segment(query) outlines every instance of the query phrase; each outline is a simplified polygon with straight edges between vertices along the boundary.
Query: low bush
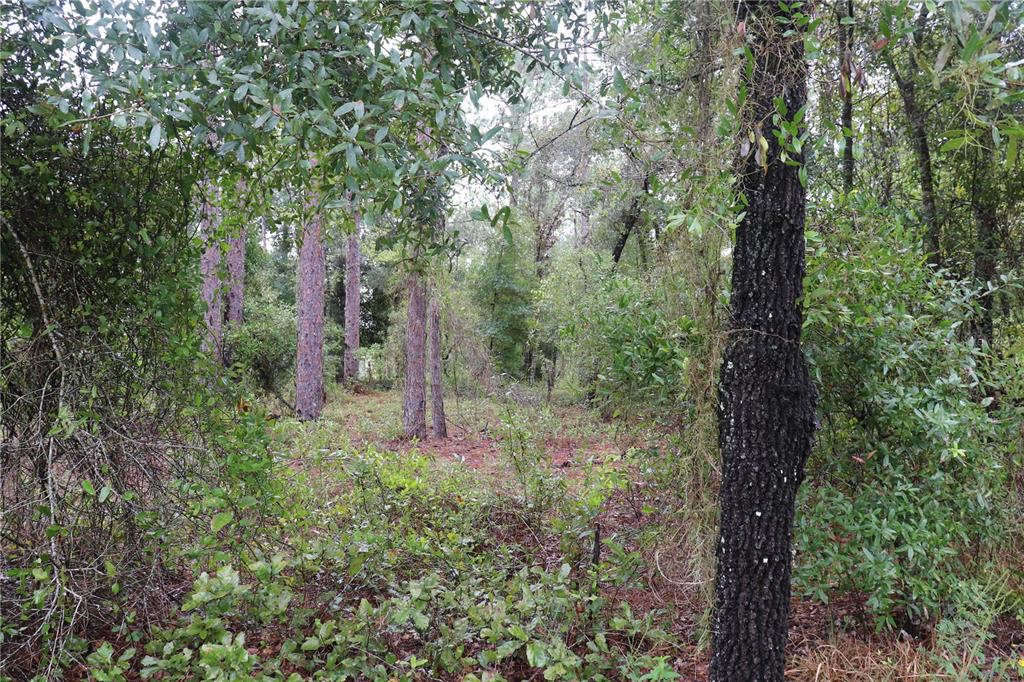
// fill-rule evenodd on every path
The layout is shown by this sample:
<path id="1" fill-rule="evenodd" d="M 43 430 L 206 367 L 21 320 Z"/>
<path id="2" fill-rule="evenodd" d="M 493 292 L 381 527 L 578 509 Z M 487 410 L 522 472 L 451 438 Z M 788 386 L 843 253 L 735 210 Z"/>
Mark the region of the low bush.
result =
<path id="1" fill-rule="evenodd" d="M 913 233 L 896 223 L 887 230 L 839 230 L 826 240 L 813 237 L 806 298 L 806 343 L 821 396 L 822 429 L 809 469 L 810 484 L 802 487 L 796 535 L 799 557 L 794 577 L 799 590 L 823 601 L 851 591 L 865 595 L 867 608 L 879 627 L 899 625 L 913 631 L 917 623 L 936 618 L 959 584 L 984 566 L 1007 528 L 1006 465 L 985 396 L 984 353 L 967 333 L 979 296 L 970 284 L 940 275 L 925 264 Z M 860 221 L 891 219 L 867 211 Z"/>

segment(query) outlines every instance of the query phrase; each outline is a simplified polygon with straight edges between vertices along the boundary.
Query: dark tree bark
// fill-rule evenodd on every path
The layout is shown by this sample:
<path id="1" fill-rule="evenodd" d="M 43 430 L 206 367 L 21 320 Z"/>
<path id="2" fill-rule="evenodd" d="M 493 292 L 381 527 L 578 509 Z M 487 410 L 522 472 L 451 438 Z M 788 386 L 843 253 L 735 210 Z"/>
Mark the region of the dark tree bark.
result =
<path id="1" fill-rule="evenodd" d="M 631 202 L 629 207 L 626 212 L 620 232 L 612 252 L 613 263 L 617 265 L 630 236 L 640 218 L 640 197 L 635 197 Z"/>
<path id="2" fill-rule="evenodd" d="M 705 0 L 696 3 L 696 57 L 694 65 L 697 70 L 695 77 L 696 82 L 697 116 L 695 141 L 698 147 L 698 152 L 694 161 L 699 173 L 705 173 L 712 155 L 709 153 L 713 146 L 717 137 L 713 134 L 713 123 L 718 112 L 713 109 L 712 103 L 715 80 L 714 75 L 718 66 L 717 44 L 720 33 L 719 23 L 722 9 L 712 0 Z"/>
<path id="3" fill-rule="evenodd" d="M 844 190 L 847 194 L 853 190 L 855 164 L 853 150 L 853 93 L 854 67 L 852 49 L 854 27 L 851 23 L 845 25 L 841 23 L 839 27 L 839 50 L 842 104 L 841 124 L 845 142 L 843 153 L 843 174 Z M 846 0 L 845 13 L 841 12 L 840 21 L 844 18 L 853 19 L 854 8 L 853 0 Z"/>
<path id="4" fill-rule="evenodd" d="M 814 439 L 816 394 L 800 344 L 802 317 L 800 302 L 805 267 L 804 231 L 806 192 L 799 182 L 798 169 L 781 162 L 779 144 L 772 132 L 773 98 L 782 97 L 791 116 L 806 104 L 806 70 L 802 34 L 782 35 L 791 25 L 777 22 L 787 14 L 776 2 L 737 2 L 738 21 L 745 23 L 747 43 L 754 57 L 753 73 L 743 76 L 748 92 L 745 125 L 761 134 L 769 143 L 765 169 L 753 154 L 739 158 L 740 189 L 746 200 L 745 216 L 737 228 L 733 259 L 730 331 L 721 369 L 719 431 L 723 459 L 711 677 L 715 682 L 782 681 L 790 591 L 791 535 L 796 495 Z M 801 156 L 790 151 L 790 157 L 802 162 Z"/>
<path id="5" fill-rule="evenodd" d="M 298 256 L 298 270 L 296 300 L 298 327 L 296 366 L 296 396 L 295 405 L 297 416 L 304 421 L 320 417 L 325 400 L 325 393 L 323 375 L 326 272 L 326 252 L 319 208 L 310 201 L 308 209 L 313 213 L 303 225 Z"/>
<path id="6" fill-rule="evenodd" d="M 423 439 L 427 436 L 425 413 L 425 340 L 426 297 L 425 284 L 421 274 L 414 272 L 409 275 L 408 286 L 409 299 L 405 346 L 406 361 L 405 366 L 405 380 L 403 406 L 403 426 L 405 437 Z"/>
<path id="7" fill-rule="evenodd" d="M 431 296 L 429 307 L 430 324 L 429 341 L 429 362 L 431 382 L 432 424 L 433 436 L 441 438 L 447 438 L 446 419 L 443 400 L 441 341 L 439 312 L 436 296 Z"/>
<path id="8" fill-rule="evenodd" d="M 360 298 L 361 290 L 360 277 L 361 273 L 360 228 L 361 219 L 359 214 L 355 212 L 354 217 L 355 222 L 354 233 L 346 238 L 345 273 L 345 345 L 343 366 L 345 381 L 350 383 L 358 380 L 358 360 L 355 354 L 360 345 Z"/>
<path id="9" fill-rule="evenodd" d="M 989 284 L 995 282 L 997 274 L 996 261 L 998 245 L 997 226 L 997 196 L 994 187 L 993 169 L 995 162 L 995 151 L 987 135 L 982 141 L 975 176 L 972 206 L 976 229 L 976 237 L 974 251 L 974 277 L 977 286 L 986 290 L 979 299 L 979 316 L 973 321 L 972 330 L 975 339 L 980 343 L 993 344 L 994 316 L 992 294 L 987 290 Z"/>
<path id="10" fill-rule="evenodd" d="M 200 267 L 202 278 L 202 286 L 201 295 L 206 307 L 204 316 L 205 332 L 201 345 L 203 350 L 209 353 L 219 362 L 223 362 L 223 289 L 220 272 L 221 248 L 218 238 L 220 212 L 216 205 L 216 188 L 209 182 L 206 187 L 207 194 L 201 206 L 200 231 L 205 248 L 201 256 Z"/>
<path id="11" fill-rule="evenodd" d="M 633 197 L 628 208 L 625 212 L 623 219 L 623 223 L 617 240 L 613 248 L 612 256 L 614 265 L 618 264 L 628 239 L 643 216 L 644 201 L 649 193 L 650 189 L 650 176 L 645 176 L 642 188 L 644 192 Z"/>
<path id="12" fill-rule="evenodd" d="M 929 263 L 938 266 L 942 264 L 941 249 L 941 238 L 936 203 L 932 163 L 927 133 L 927 117 L 918 100 L 914 77 L 916 68 L 912 57 L 906 75 L 902 74 L 892 59 L 890 53 L 886 50 L 884 57 L 902 98 L 920 179 L 922 198 L 922 210 L 926 224 L 926 230 L 924 238 L 924 249 Z M 919 45 L 928 15 L 926 6 L 920 13 L 914 35 L 915 42 Z"/>
<path id="13" fill-rule="evenodd" d="M 927 227 L 925 238 L 925 248 L 930 262 L 937 264 L 941 263 L 940 242 L 930 148 L 927 136 L 925 115 L 917 101 L 915 85 L 912 80 L 899 78 L 897 82 L 904 102 L 905 112 L 910 125 L 912 142 L 919 172 L 922 196 L 922 207 Z"/>

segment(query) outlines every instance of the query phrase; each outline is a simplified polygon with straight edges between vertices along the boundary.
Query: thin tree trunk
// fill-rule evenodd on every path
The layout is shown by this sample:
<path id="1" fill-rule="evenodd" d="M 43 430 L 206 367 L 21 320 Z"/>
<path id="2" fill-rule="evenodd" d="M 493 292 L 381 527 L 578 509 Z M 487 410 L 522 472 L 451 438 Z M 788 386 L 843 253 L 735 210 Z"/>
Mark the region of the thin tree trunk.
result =
<path id="1" fill-rule="evenodd" d="M 579 247 L 581 248 L 589 246 L 591 235 L 589 209 L 580 210 L 580 232 Z"/>
<path id="2" fill-rule="evenodd" d="M 550 403 L 551 401 L 553 386 L 556 380 L 557 362 L 558 353 L 557 347 L 552 351 L 550 369 L 546 379 L 546 402 Z"/>
<path id="3" fill-rule="evenodd" d="M 205 248 L 201 256 L 200 267 L 202 278 L 202 286 L 201 295 L 206 307 L 204 316 L 205 332 L 201 345 L 202 349 L 212 355 L 218 363 L 223 363 L 223 290 L 220 273 L 221 247 L 217 237 L 220 220 L 220 210 L 215 204 L 217 190 L 211 182 L 206 184 L 207 195 L 204 199 L 201 207 L 200 230 Z"/>
<path id="4" fill-rule="evenodd" d="M 345 291 L 345 328 L 344 375 L 345 381 L 350 383 L 358 380 L 359 366 L 356 354 L 360 345 L 360 298 L 361 290 L 360 277 L 361 273 L 360 228 L 361 219 L 359 214 L 355 212 L 354 217 L 355 222 L 354 233 L 346 238 Z"/>
<path id="5" fill-rule="evenodd" d="M 719 35 L 719 20 L 721 9 L 711 0 L 702 0 L 696 3 L 696 29 L 697 37 L 695 66 L 698 70 L 696 80 L 697 118 L 695 139 L 699 150 L 694 163 L 701 173 L 705 172 L 712 157 L 709 152 L 716 140 L 712 126 L 714 118 L 719 112 L 713 111 L 712 104 L 717 58 L 716 52 Z"/>
<path id="6" fill-rule="evenodd" d="M 842 104 L 841 125 L 844 138 L 843 163 L 843 172 L 844 190 L 847 194 L 853 190 L 855 164 L 853 150 L 853 91 L 854 69 L 852 46 L 854 28 L 852 24 L 841 24 L 839 28 L 839 53 L 841 78 Z M 853 0 L 847 0 L 845 12 L 839 19 L 848 18 L 852 20 L 854 9 Z"/>
<path id="7" fill-rule="evenodd" d="M 406 358 L 405 367 L 405 381 L 403 407 L 403 426 L 405 437 L 422 439 L 426 438 L 425 399 L 425 337 L 426 297 L 425 284 L 421 274 L 414 272 L 409 275 L 408 286 L 409 297 L 405 349 Z"/>
<path id="8" fill-rule="evenodd" d="M 918 168 L 922 197 L 922 208 L 926 224 L 926 232 L 924 238 L 924 247 L 929 263 L 941 265 L 941 244 L 936 205 L 932 164 L 926 126 L 926 117 L 917 100 L 916 89 L 912 72 L 903 77 L 890 58 L 887 63 L 895 80 L 903 101 L 916 161 Z"/>
<path id="9" fill-rule="evenodd" d="M 296 397 L 295 404 L 297 416 L 304 421 L 320 417 L 325 400 L 324 380 L 323 375 L 326 272 L 326 255 L 321 214 L 311 199 L 306 207 L 312 213 L 303 224 L 298 256 L 298 270 L 296 302 L 298 326 L 296 365 Z"/>
<path id="10" fill-rule="evenodd" d="M 765 170 L 752 154 L 740 159 L 740 188 L 747 200 L 745 215 L 737 229 L 733 260 L 730 331 L 721 369 L 719 433 L 723 459 L 711 674 L 714 682 L 782 681 L 790 595 L 791 535 L 796 495 L 812 445 L 815 429 L 816 394 L 800 344 L 802 313 L 800 303 L 805 266 L 804 232 L 806 192 L 799 182 L 798 169 L 782 162 L 780 145 L 771 130 L 775 97 L 782 98 L 791 116 L 805 105 L 807 68 L 803 55 L 803 36 L 798 32 L 786 38 L 780 18 L 786 14 L 776 2 L 737 2 L 738 21 L 745 22 L 747 38 L 754 60 L 752 73 L 742 76 L 748 91 L 746 124 L 752 130 L 759 125 L 768 145 Z M 790 152 L 790 157 L 802 162 L 801 155 Z"/>
<path id="11" fill-rule="evenodd" d="M 628 239 L 640 217 L 640 202 L 639 197 L 635 197 L 631 202 L 624 219 L 622 228 L 613 249 L 612 253 L 613 263 L 617 265 L 620 259 Z"/>
<path id="12" fill-rule="evenodd" d="M 976 236 L 974 252 L 974 278 L 977 286 L 985 290 L 979 300 L 979 314 L 972 326 L 975 339 L 980 343 L 992 344 L 994 328 L 993 301 L 988 286 L 996 280 L 996 258 L 998 245 L 997 230 L 997 210 L 995 193 L 992 188 L 995 153 L 990 141 L 986 138 L 981 145 L 979 165 L 975 178 L 975 185 L 972 206 L 976 228 Z"/>
<path id="13" fill-rule="evenodd" d="M 227 263 L 228 290 L 227 299 L 227 312 L 226 316 L 228 324 L 237 329 L 243 324 L 244 307 L 245 262 L 247 231 L 244 222 L 240 227 L 238 233 L 229 238 L 229 249 L 226 257 Z M 245 192 L 245 181 L 239 181 L 239 188 L 240 194 Z"/>
<path id="14" fill-rule="evenodd" d="M 436 295 L 431 296 L 429 307 L 430 323 L 429 342 L 429 359 L 431 382 L 432 419 L 433 435 L 440 438 L 447 438 L 446 420 L 443 399 L 443 382 L 441 347 L 440 320 Z"/>
<path id="15" fill-rule="evenodd" d="M 650 177 L 649 175 L 644 178 L 643 187 L 643 194 L 634 196 L 624 217 L 623 226 L 612 252 L 613 264 L 616 265 L 620 262 L 621 256 L 629 237 L 642 217 L 643 209 L 643 202 L 650 190 Z"/>

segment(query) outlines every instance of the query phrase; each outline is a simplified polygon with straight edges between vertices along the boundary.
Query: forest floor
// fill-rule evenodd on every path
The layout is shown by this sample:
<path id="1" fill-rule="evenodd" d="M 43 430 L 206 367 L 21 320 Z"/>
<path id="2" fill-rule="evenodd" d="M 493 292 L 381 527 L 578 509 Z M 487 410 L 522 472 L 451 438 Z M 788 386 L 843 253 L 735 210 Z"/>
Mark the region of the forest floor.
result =
<path id="1" fill-rule="evenodd" d="M 162 627 L 111 637 L 118 652 L 133 646 L 131 670 L 122 679 L 304 680 L 309 679 L 494 681 L 536 679 L 707 680 L 709 647 L 708 612 L 713 591 L 714 491 L 702 501 L 681 498 L 680 469 L 667 468 L 670 440 L 583 408 L 523 398 L 448 399 L 449 437 L 410 442 L 400 439 L 401 395 L 397 392 L 332 390 L 322 419 L 312 423 L 281 417 L 270 422 L 271 448 L 276 462 L 274 478 L 258 485 L 274 489 L 273 514 L 236 508 L 233 516 L 213 516 L 210 533 L 181 538 L 172 600 L 183 608 L 162 618 Z M 842 597 L 825 604 L 793 596 L 786 680 L 930 680 L 1019 679 L 1024 668 L 1011 623 L 994 633 L 958 633 L 954 642 L 932 629 L 916 635 L 874 629 L 861 598 Z M 87 679 L 84 667 L 65 679 Z"/>
<path id="2" fill-rule="evenodd" d="M 708 655 L 707 617 L 713 574 L 712 558 L 690 546 L 694 535 L 677 532 L 678 525 L 693 520 L 671 510 L 678 505 L 653 462 L 668 444 L 655 434 L 630 429 L 582 407 L 543 403 L 538 400 L 448 399 L 449 436 L 410 443 L 400 438 L 401 395 L 367 390 L 334 395 L 319 426 L 293 431 L 286 437 L 293 467 L 320 475 L 332 462 L 308 456 L 311 447 L 325 454 L 342 449 L 393 453 L 429 482 L 418 490 L 431 501 L 453 495 L 464 508 L 452 513 L 449 533 L 458 533 L 465 516 L 490 538 L 474 544 L 472 564 L 496 561 L 506 575 L 522 568 L 556 575 L 562 565 L 571 573 L 562 593 L 541 581 L 530 586 L 537 603 L 525 634 L 512 617 L 504 623 L 510 633 L 544 642 L 545 655 L 519 647 L 492 663 L 508 679 L 543 679 L 545 661 L 549 675 L 562 641 L 577 658 L 566 663 L 566 678 L 587 674 L 586 661 L 603 657 L 605 645 L 616 651 L 604 658 L 615 663 L 604 674 L 643 679 L 707 679 Z M 787 680 L 830 680 L 974 679 L 992 657 L 1013 650 L 1012 633 L 996 633 L 993 639 L 961 642 L 952 649 L 940 647 L 936 633 L 876 632 L 866 615 L 862 598 L 842 597 L 827 605 L 795 597 L 792 603 Z M 417 632 L 408 647 L 429 651 L 426 632 Z M 492 598 L 511 608 L 506 585 L 498 585 Z M 484 661 L 479 640 L 460 652 Z M 490 644 L 517 641 L 494 627 Z M 430 617 L 456 624 L 465 613 L 439 614 Z M 432 567 L 420 557 L 415 573 L 429 573 Z M 455 673 L 440 675 L 444 679 L 476 679 Z M 543 614 L 564 619 L 559 623 L 543 623 Z M 391 579 L 412 574 L 400 568 Z M 606 636 L 596 640 L 593 632 L 603 630 Z"/>

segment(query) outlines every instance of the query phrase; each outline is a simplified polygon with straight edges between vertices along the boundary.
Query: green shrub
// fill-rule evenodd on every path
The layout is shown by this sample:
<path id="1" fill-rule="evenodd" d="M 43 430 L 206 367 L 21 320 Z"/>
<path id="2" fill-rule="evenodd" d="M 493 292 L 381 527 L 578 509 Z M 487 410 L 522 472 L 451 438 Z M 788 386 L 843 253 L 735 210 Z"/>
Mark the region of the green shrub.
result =
<path id="1" fill-rule="evenodd" d="M 821 395 L 819 444 L 809 466 L 810 484 L 802 487 L 796 538 L 800 554 L 794 577 L 799 590 L 825 601 L 838 593 L 861 592 L 880 627 L 933 618 L 974 563 L 974 557 L 1002 534 L 1005 469 L 982 395 L 979 377 L 982 354 L 966 333 L 978 295 L 969 285 L 938 273 L 925 265 L 914 234 L 897 223 L 867 228 L 868 221 L 892 218 L 868 212 L 860 217 L 860 231 L 839 231 L 824 240 L 813 235 L 806 291 L 806 346 Z"/>

